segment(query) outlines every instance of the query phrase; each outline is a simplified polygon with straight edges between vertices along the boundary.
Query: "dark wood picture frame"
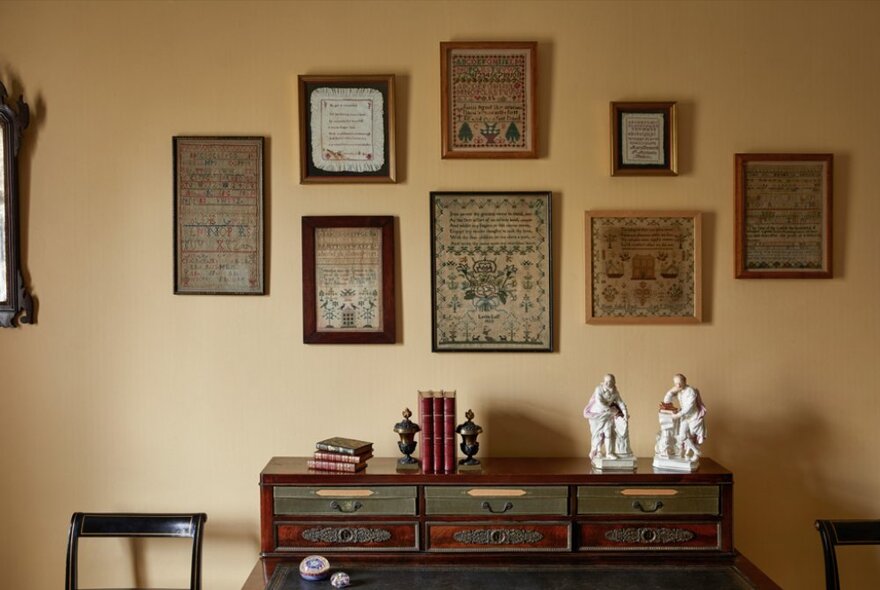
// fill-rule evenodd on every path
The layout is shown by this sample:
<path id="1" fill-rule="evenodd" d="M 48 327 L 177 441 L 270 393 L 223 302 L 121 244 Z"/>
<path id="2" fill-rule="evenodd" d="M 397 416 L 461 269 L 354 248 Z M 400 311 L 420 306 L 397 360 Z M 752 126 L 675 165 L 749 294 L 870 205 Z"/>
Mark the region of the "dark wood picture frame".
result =
<path id="1" fill-rule="evenodd" d="M 696 211 L 623 210 L 619 211 L 589 211 L 585 212 L 586 322 L 592 324 L 693 324 L 702 322 L 702 214 Z"/>
<path id="2" fill-rule="evenodd" d="M 30 119 L 29 107 L 20 96 L 15 107 L 6 103 L 8 94 L 4 85 L 0 81 L 0 327 L 16 327 L 19 323 L 32 325 L 36 322 L 34 301 L 26 285 L 22 271 L 20 253 L 20 231 L 18 161 L 23 132 L 28 126 Z"/>
<path id="3" fill-rule="evenodd" d="M 611 176 L 674 176 L 678 174 L 677 125 L 677 110 L 675 102 L 610 102 L 611 151 Z"/>
<path id="4" fill-rule="evenodd" d="M 173 141 L 174 194 L 174 293 L 183 295 L 265 295 L 264 252 L 265 229 L 264 136 L 174 136 Z"/>
<path id="5" fill-rule="evenodd" d="M 741 153 L 735 155 L 735 268 L 736 278 L 828 279 L 833 277 L 832 253 L 833 189 L 833 153 Z"/>
<path id="6" fill-rule="evenodd" d="M 440 42 L 441 82 L 441 158 L 538 158 L 537 79 L 537 42 Z M 463 80 L 462 87 L 474 88 L 473 63 L 456 64 L 458 60 L 484 60 L 483 68 L 494 68 L 515 81 L 493 90 L 498 96 L 492 95 L 488 81 L 482 92 L 468 101 L 457 84 L 456 65 L 461 65 Z M 515 60 L 498 60 L 499 56 Z M 475 128 L 477 123 L 483 125 L 483 129 Z M 515 59 L 520 57 L 524 58 L 521 64 Z M 501 137 L 500 145 L 495 143 Z"/>
<path id="7" fill-rule="evenodd" d="M 554 336 L 552 232 L 552 191 L 473 192 L 431 191 L 431 262 L 432 352 L 553 352 Z"/>
<path id="8" fill-rule="evenodd" d="M 314 344 L 392 344 L 396 342 L 396 302 L 394 216 L 303 216 L 302 221 L 303 290 L 303 342 Z"/>
<path id="9" fill-rule="evenodd" d="M 298 80 L 300 143 L 300 184 L 325 183 L 397 183 L 395 131 L 396 127 L 395 90 L 395 76 L 391 74 L 379 75 L 299 75 Z M 361 129 L 352 129 L 352 118 L 359 119 Z M 380 101 L 382 109 L 374 109 L 375 103 Z M 315 130 L 327 130 L 327 138 L 321 133 Z M 325 146 L 324 139 L 335 144 Z M 337 132 L 331 132 L 330 128 L 338 128 Z M 375 129 L 377 125 L 381 128 L 377 134 Z M 351 145 L 354 141 L 361 149 Z M 344 122 L 338 117 L 348 117 Z M 316 150 L 320 157 L 314 158 Z M 353 138 L 353 131 L 359 136 Z"/>

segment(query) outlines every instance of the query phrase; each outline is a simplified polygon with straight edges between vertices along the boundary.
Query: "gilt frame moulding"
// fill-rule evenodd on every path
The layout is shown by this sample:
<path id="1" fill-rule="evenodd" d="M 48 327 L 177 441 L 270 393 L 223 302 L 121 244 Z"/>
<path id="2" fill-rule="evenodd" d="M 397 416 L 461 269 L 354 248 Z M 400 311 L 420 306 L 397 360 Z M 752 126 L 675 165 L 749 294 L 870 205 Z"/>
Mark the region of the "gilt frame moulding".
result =
<path id="1" fill-rule="evenodd" d="M 438 192 L 431 192 L 432 352 L 551 352 L 553 348 L 553 282 L 552 269 L 551 192 Z"/>
<path id="2" fill-rule="evenodd" d="M 702 322 L 702 283 L 701 213 L 694 211 L 630 211 L 589 211 L 585 212 L 586 322 L 593 324 L 689 324 Z"/>
<path id="3" fill-rule="evenodd" d="M 735 266 L 736 278 L 753 279 L 832 279 L 833 153 L 798 154 L 785 153 L 741 153 L 735 155 Z"/>
<path id="4" fill-rule="evenodd" d="M 397 183 L 395 129 L 396 125 L 395 92 L 395 76 L 391 74 L 379 75 L 302 75 L 298 77 L 300 144 L 300 184 L 335 183 Z"/>
<path id="5" fill-rule="evenodd" d="M 537 158 L 538 127 L 537 120 L 537 42 L 440 42 L 441 82 L 441 156 L 445 159 L 480 158 Z"/>

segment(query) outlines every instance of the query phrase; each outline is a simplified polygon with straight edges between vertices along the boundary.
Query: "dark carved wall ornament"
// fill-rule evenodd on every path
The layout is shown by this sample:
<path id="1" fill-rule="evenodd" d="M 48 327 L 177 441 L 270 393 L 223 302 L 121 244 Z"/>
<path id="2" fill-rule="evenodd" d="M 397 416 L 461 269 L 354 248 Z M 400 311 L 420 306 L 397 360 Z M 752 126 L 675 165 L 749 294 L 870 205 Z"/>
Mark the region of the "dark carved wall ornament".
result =
<path id="1" fill-rule="evenodd" d="M 7 104 L 8 93 L 5 86 L 0 81 L 0 327 L 14 327 L 19 323 L 35 323 L 33 300 L 25 284 L 21 270 L 19 247 L 19 226 L 18 155 L 21 143 L 22 132 L 28 125 L 30 117 L 29 109 L 20 96 L 16 105 Z"/>

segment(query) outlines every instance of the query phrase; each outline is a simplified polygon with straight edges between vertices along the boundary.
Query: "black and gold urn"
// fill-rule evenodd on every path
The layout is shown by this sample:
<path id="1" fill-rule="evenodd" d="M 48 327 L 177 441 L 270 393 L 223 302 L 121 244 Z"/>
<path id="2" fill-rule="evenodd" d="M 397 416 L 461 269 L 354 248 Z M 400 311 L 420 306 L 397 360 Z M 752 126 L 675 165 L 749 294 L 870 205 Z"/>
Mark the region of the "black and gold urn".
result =
<path id="1" fill-rule="evenodd" d="M 466 458 L 459 461 L 459 466 L 465 468 L 479 466 L 481 462 L 473 457 L 479 450 L 479 443 L 476 438 L 483 432 L 483 428 L 473 422 L 474 414 L 470 408 L 465 414 L 467 421 L 457 426 L 456 431 L 462 438 L 460 445 L 461 452 L 466 455 Z"/>
<path id="2" fill-rule="evenodd" d="M 421 430 L 419 425 L 409 420 L 412 414 L 408 407 L 402 413 L 404 419 L 400 422 L 396 423 L 393 430 L 399 435 L 400 439 L 398 445 L 400 452 L 406 455 L 398 460 L 398 469 L 418 469 L 418 460 L 411 456 L 416 448 L 415 434 Z"/>

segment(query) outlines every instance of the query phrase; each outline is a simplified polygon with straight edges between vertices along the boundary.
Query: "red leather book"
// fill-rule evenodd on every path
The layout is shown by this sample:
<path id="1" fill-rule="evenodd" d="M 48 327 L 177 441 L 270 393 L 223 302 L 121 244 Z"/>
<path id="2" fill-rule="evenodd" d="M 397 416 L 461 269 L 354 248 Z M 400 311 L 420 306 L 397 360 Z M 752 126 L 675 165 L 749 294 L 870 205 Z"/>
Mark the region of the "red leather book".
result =
<path id="1" fill-rule="evenodd" d="M 433 401 L 434 451 L 434 455 L 433 460 L 435 473 L 443 473 L 445 465 L 444 456 L 445 441 L 444 438 L 445 425 L 444 416 L 443 392 L 434 392 Z"/>
<path id="2" fill-rule="evenodd" d="M 364 462 L 373 456 L 372 452 L 360 455 L 351 455 L 322 451 L 315 451 L 313 459 L 321 461 L 332 461 L 340 463 L 360 463 Z"/>
<path id="3" fill-rule="evenodd" d="M 444 392 L 444 396 L 443 400 L 444 404 L 444 473 L 451 474 L 456 472 L 456 442 L 455 438 L 456 434 L 455 430 L 456 424 L 456 391 Z"/>
<path id="4" fill-rule="evenodd" d="M 367 466 L 367 462 L 355 463 L 350 463 L 330 461 L 325 461 L 309 459 L 307 461 L 308 468 L 314 470 L 341 472 L 348 472 L 353 473 L 362 470 Z"/>
<path id="5" fill-rule="evenodd" d="M 419 423 L 421 430 L 421 449 L 420 454 L 422 466 L 422 472 L 426 474 L 432 474 L 435 472 L 434 463 L 434 448 L 433 393 L 429 391 L 419 391 L 418 395 L 419 419 Z"/>

